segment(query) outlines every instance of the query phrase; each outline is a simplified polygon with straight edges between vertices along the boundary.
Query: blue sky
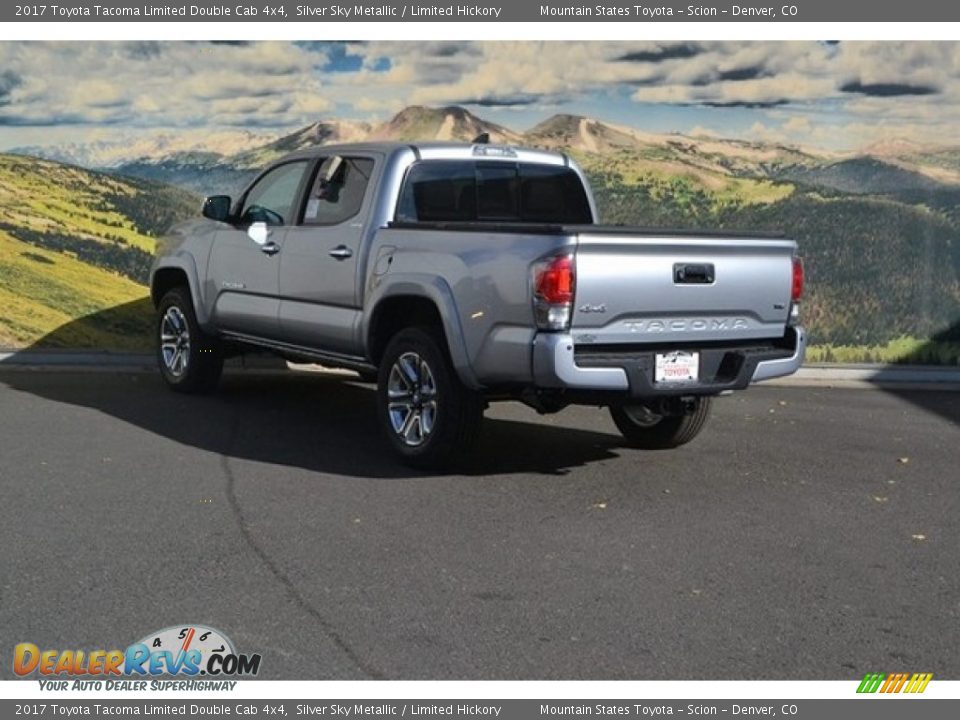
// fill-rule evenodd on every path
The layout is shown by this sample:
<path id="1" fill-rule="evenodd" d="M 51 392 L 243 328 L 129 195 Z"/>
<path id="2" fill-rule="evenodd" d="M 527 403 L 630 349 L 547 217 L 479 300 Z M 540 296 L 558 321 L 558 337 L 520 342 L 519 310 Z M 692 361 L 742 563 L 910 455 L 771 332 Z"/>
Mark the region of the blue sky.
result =
<path id="1" fill-rule="evenodd" d="M 662 43 L 592 42 L 240 42 L 22 43 L 0 42 L 0 148 L 42 144 L 97 142 L 162 133 L 201 137 L 205 133 L 248 131 L 261 135 L 279 134 L 321 119 L 384 120 L 407 105 L 464 105 L 480 116 L 521 131 L 558 112 L 580 114 L 649 131 L 705 134 L 844 151 L 891 137 L 952 142 L 960 121 L 960 44 L 916 42 L 666 42 Z"/>

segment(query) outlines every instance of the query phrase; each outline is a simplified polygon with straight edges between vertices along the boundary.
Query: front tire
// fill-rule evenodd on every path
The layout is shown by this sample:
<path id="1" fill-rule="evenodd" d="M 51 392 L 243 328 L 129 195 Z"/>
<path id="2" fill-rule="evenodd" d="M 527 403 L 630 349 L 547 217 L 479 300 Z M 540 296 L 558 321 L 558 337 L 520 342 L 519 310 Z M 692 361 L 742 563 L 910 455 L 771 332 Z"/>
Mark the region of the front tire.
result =
<path id="1" fill-rule="evenodd" d="M 178 287 L 166 293 L 160 301 L 156 328 L 157 338 L 157 354 L 161 375 L 169 387 L 178 392 L 191 393 L 203 393 L 212 391 L 217 385 L 223 368 L 223 353 L 220 342 L 203 332 L 198 323 L 188 288 Z"/>
<path id="2" fill-rule="evenodd" d="M 406 464 L 423 469 L 441 469 L 471 450 L 476 440 L 482 418 L 483 405 L 481 396 L 463 385 L 450 362 L 445 344 L 437 329 L 420 327 L 405 329 L 396 334 L 389 342 L 379 366 L 377 394 L 379 423 L 389 444 Z"/>
<path id="3" fill-rule="evenodd" d="M 659 415 L 645 405 L 617 406 L 610 407 L 611 417 L 630 447 L 642 449 L 667 449 L 679 447 L 693 440 L 703 428 L 709 416 L 711 401 L 710 397 L 700 397 L 695 399 L 695 407 L 691 413 L 679 415 Z"/>

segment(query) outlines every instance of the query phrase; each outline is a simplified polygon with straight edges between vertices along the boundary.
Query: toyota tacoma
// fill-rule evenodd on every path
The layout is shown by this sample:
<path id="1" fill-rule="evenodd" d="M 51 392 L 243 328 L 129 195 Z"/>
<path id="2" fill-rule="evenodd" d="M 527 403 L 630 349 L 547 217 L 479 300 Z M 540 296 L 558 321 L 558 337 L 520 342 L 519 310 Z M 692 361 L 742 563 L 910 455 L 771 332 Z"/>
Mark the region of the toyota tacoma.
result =
<path id="1" fill-rule="evenodd" d="M 595 204 L 582 170 L 565 154 L 478 142 L 470 143 L 375 143 L 318 147 L 293 153 L 269 165 L 235 201 L 224 195 L 206 198 L 201 217 L 179 225 L 164 239 L 150 274 L 160 373 L 173 390 L 207 392 L 217 385 L 225 357 L 250 349 L 269 350 L 288 360 L 353 370 L 376 384 L 378 420 L 387 442 L 406 463 L 438 468 L 470 448 L 488 402 L 517 399 L 545 414 L 575 403 L 607 407 L 628 445 L 645 449 L 672 448 L 691 441 L 705 425 L 712 398 L 765 379 L 794 373 L 803 361 L 806 340 L 798 320 L 804 273 L 795 242 L 777 235 L 667 230 L 598 224 Z"/>

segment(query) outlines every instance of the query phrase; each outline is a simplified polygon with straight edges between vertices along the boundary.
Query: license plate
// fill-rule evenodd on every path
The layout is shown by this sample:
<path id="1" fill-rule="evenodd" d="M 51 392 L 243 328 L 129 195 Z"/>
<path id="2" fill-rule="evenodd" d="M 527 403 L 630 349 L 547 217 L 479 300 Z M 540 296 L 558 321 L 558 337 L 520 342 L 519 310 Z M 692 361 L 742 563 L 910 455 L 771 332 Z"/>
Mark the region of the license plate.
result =
<path id="1" fill-rule="evenodd" d="M 694 382 L 698 380 L 699 366 L 699 352 L 675 351 L 667 353 L 657 353 L 655 357 L 655 383 L 673 383 Z"/>

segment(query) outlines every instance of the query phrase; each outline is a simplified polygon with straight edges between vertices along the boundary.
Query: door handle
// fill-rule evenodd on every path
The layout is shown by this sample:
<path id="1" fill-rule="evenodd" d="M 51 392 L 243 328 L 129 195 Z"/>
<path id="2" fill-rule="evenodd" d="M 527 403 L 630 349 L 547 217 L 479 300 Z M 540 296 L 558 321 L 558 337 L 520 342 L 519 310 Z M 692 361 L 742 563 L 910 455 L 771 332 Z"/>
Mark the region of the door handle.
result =
<path id="1" fill-rule="evenodd" d="M 344 245 L 340 245 L 335 248 L 330 250 L 328 254 L 333 257 L 339 260 L 343 260 L 351 257 L 353 253 L 351 249 Z"/>
<path id="2" fill-rule="evenodd" d="M 274 255 L 280 251 L 280 246 L 274 242 L 271 241 L 266 243 L 261 246 L 261 251 L 266 254 L 271 256 Z"/>

